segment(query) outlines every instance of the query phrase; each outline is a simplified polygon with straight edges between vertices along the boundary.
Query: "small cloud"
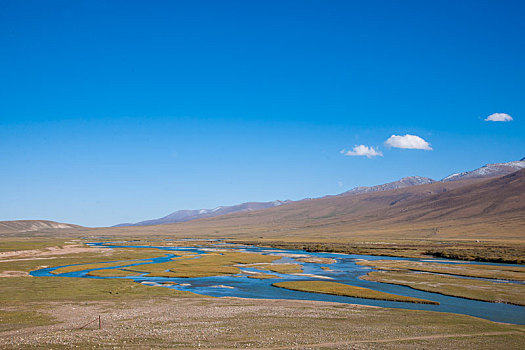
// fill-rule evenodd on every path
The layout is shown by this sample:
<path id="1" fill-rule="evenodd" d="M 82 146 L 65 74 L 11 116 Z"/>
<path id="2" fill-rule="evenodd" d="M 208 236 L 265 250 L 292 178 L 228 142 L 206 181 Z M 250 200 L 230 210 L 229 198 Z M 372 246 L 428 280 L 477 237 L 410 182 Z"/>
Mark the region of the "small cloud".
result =
<path id="1" fill-rule="evenodd" d="M 338 187 L 342 188 L 344 186 L 342 181 L 338 181 Z"/>
<path id="2" fill-rule="evenodd" d="M 493 113 L 486 118 L 485 121 L 502 122 L 508 122 L 513 120 L 513 119 L 509 114 L 503 113 Z"/>
<path id="3" fill-rule="evenodd" d="M 406 149 L 412 149 L 433 150 L 429 143 L 420 137 L 415 135 L 407 134 L 403 136 L 397 135 L 393 135 L 385 141 L 385 145 L 392 147 Z"/>
<path id="4" fill-rule="evenodd" d="M 352 150 L 346 151 L 348 150 L 343 149 L 340 153 L 346 156 L 366 156 L 367 158 L 371 158 L 377 156 L 383 156 L 383 154 L 379 151 L 375 150 L 373 147 L 369 147 L 364 145 L 355 145 Z"/>

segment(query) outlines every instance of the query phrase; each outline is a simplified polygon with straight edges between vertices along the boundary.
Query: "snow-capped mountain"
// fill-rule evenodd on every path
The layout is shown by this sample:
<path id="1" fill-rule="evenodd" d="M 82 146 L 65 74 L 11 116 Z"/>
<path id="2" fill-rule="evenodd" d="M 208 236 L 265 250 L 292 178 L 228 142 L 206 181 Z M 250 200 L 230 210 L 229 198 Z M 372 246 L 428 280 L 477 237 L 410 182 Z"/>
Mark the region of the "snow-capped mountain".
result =
<path id="1" fill-rule="evenodd" d="M 221 206 L 211 209 L 180 210 L 161 218 L 143 221 L 136 223 L 127 223 L 116 225 L 114 227 L 133 226 L 144 226 L 165 224 L 181 222 L 224 215 L 233 213 L 259 210 L 282 205 L 292 202 L 288 200 L 284 201 L 276 200 L 278 201 L 266 202 L 249 202 L 231 206 Z"/>
<path id="2" fill-rule="evenodd" d="M 503 176 L 517 171 L 525 168 L 525 158 L 521 159 L 522 160 L 504 163 L 500 163 L 488 164 L 480 168 L 470 171 L 452 174 L 442 179 L 443 182 L 462 180 L 471 179 L 482 178 L 486 178 L 499 176 Z"/>
<path id="3" fill-rule="evenodd" d="M 384 191 L 414 186 L 426 184 L 430 184 L 435 182 L 435 180 L 426 177 L 416 176 L 408 176 L 410 177 L 405 177 L 397 181 L 392 182 L 380 185 L 367 187 L 356 187 L 350 190 L 340 194 L 340 196 L 353 195 L 372 192 Z"/>

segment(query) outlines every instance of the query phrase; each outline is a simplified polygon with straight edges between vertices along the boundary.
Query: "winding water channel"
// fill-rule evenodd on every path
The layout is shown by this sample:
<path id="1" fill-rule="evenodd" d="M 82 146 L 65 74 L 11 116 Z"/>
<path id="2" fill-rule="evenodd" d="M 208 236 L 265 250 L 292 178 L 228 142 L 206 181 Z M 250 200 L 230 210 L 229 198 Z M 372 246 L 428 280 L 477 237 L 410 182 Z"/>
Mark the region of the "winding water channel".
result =
<path id="1" fill-rule="evenodd" d="M 42 269 L 31 272 L 31 276 L 64 277 L 75 277 L 99 279 L 107 278 L 118 279 L 127 278 L 139 283 L 151 283 L 160 287 L 189 291 L 199 294 L 220 297 L 262 298 L 269 299 L 295 299 L 325 301 L 395 308 L 449 312 L 474 316 L 500 322 L 519 324 L 525 324 L 525 307 L 507 304 L 478 301 L 421 291 L 404 286 L 362 280 L 359 278 L 373 269 L 355 264 L 361 260 L 398 260 L 429 261 L 425 259 L 417 259 L 331 253 L 315 253 L 298 250 L 284 250 L 242 245 L 228 245 L 219 243 L 214 246 L 200 245 L 198 241 L 188 241 L 188 247 L 172 247 L 149 245 L 133 245 L 133 242 L 111 242 L 89 243 L 90 246 L 112 248 L 140 248 L 149 249 L 154 248 L 163 250 L 159 257 L 140 261 L 124 262 L 120 265 L 102 268 L 110 269 L 170 261 L 175 256 L 165 251 L 180 251 L 191 252 L 199 255 L 208 253 L 212 250 L 226 249 L 242 252 L 254 252 L 266 255 L 279 255 L 283 257 L 273 263 L 294 263 L 303 265 L 304 275 L 280 274 L 275 272 L 242 267 L 240 274 L 221 276 L 189 278 L 150 277 L 146 275 L 123 277 L 100 277 L 87 275 L 93 269 L 57 274 L 51 273 L 62 266 Z M 420 304 L 366 299 L 324 294 L 295 291 L 271 286 L 275 282 L 316 279 L 337 282 L 394 294 L 430 300 L 439 302 L 439 305 Z M 300 255 L 319 258 L 331 258 L 335 260 L 333 264 L 306 263 L 295 260 L 289 255 Z M 263 272 L 278 276 L 280 278 L 262 279 L 247 278 L 251 272 Z M 467 263 L 443 259 L 432 259 L 432 262 L 453 263 Z M 165 286 L 164 282 L 173 282 L 178 284 Z M 322 267 L 329 267 L 330 271 L 323 270 Z M 519 282 L 505 281 L 507 283 L 521 283 Z M 489 265 L 500 265 L 496 264 L 485 263 Z M 307 276 L 314 275 L 319 277 Z"/>

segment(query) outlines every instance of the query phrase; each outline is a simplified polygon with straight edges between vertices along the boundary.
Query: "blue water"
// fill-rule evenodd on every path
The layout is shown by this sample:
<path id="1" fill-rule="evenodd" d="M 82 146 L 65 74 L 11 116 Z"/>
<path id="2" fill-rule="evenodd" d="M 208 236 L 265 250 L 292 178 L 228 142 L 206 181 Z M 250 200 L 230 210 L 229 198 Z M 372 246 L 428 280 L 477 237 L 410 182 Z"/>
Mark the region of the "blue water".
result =
<path id="1" fill-rule="evenodd" d="M 313 257 L 330 258 L 337 260 L 332 264 L 302 263 L 284 255 L 277 263 L 291 262 L 301 264 L 305 274 L 330 277 L 322 280 L 338 282 L 360 287 L 364 287 L 383 292 L 436 301 L 441 305 L 433 305 L 386 301 L 295 291 L 274 287 L 270 284 L 277 282 L 296 280 L 316 280 L 321 278 L 276 273 L 252 268 L 241 268 L 242 271 L 254 271 L 268 273 L 279 276 L 274 279 L 262 279 L 246 278 L 250 274 L 242 273 L 235 275 L 192 278 L 173 278 L 140 276 L 128 277 L 102 277 L 88 276 L 89 272 L 100 268 L 53 275 L 52 271 L 63 266 L 42 269 L 31 272 L 31 276 L 64 277 L 75 277 L 99 279 L 111 278 L 116 279 L 131 279 L 138 283 L 147 282 L 167 288 L 189 291 L 199 294 L 220 297 L 264 298 L 271 299 L 296 299 L 325 301 L 408 309 L 448 312 L 470 315 L 495 321 L 519 324 L 525 324 L 525 307 L 506 304 L 477 301 L 416 290 L 408 287 L 363 280 L 359 278 L 367 274 L 371 268 L 355 264 L 360 260 L 406 260 L 421 261 L 426 259 L 397 258 L 393 257 L 328 253 L 313 253 L 300 250 L 285 250 L 252 246 L 223 244 L 219 242 L 212 247 L 199 245 L 199 241 L 189 242 L 188 247 L 168 247 L 151 245 L 138 247 L 131 242 L 114 242 L 88 243 L 92 246 L 112 248 L 155 248 L 167 251 L 182 251 L 191 252 L 199 255 L 209 253 L 209 249 L 224 249 L 259 253 L 267 255 L 296 254 Z M 122 261 L 121 265 L 103 268 L 107 269 L 128 268 L 132 270 L 134 266 L 152 263 L 166 262 L 176 255 L 162 253 L 157 258 L 131 261 Z M 443 259 L 433 259 L 432 262 L 459 263 L 456 261 Z M 178 285 L 159 285 L 164 282 L 174 282 Z M 329 267 L 332 271 L 323 271 L 322 266 Z M 491 265 L 502 265 L 498 264 L 485 263 Z"/>

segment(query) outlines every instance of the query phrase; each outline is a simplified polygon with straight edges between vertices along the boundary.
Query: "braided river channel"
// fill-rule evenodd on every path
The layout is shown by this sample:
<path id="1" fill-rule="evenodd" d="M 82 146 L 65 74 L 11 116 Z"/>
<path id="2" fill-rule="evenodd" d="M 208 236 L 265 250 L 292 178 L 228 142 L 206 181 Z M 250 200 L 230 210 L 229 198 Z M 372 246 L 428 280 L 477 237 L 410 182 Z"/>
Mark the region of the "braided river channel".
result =
<path id="1" fill-rule="evenodd" d="M 356 264 L 363 260 L 396 260 L 429 261 L 436 263 L 469 264 L 469 262 L 440 259 L 418 259 L 332 253 L 316 253 L 299 250 L 288 250 L 268 248 L 246 245 L 236 245 L 217 242 L 211 246 L 202 244 L 197 240 L 187 240 L 187 246 L 155 246 L 154 241 L 149 245 L 133 245 L 134 242 L 105 242 L 87 243 L 91 246 L 109 249 L 130 248 L 159 249 L 158 257 L 150 259 L 127 261 L 107 267 L 81 270 L 63 273 L 53 273 L 53 271 L 64 266 L 46 268 L 30 272 L 32 276 L 41 276 L 61 278 L 74 277 L 97 279 L 105 278 L 118 279 L 128 279 L 160 288 L 171 288 L 216 297 L 229 297 L 271 299 L 300 299 L 376 306 L 383 307 L 446 312 L 469 315 L 499 322 L 518 324 L 525 324 L 525 307 L 501 303 L 495 303 L 473 300 L 417 290 L 405 286 L 368 281 L 360 278 L 374 269 Z M 188 252 L 196 255 L 193 259 L 198 259 L 201 255 L 223 251 L 250 252 L 281 257 L 273 263 L 287 263 L 302 264 L 303 272 L 299 274 L 285 274 L 261 270 L 254 267 L 240 267 L 240 273 L 220 276 L 184 278 L 162 277 L 152 277 L 145 273 L 137 276 L 115 277 L 103 277 L 89 275 L 89 271 L 107 269 L 130 268 L 141 265 L 168 262 L 175 257 L 177 252 Z M 377 300 L 307 292 L 296 291 L 272 286 L 272 283 L 288 281 L 301 281 L 304 280 L 331 281 L 393 294 L 418 298 L 439 302 L 439 305 Z M 329 264 L 296 261 L 296 257 L 331 258 L 334 262 Z M 262 279 L 247 278 L 255 273 L 267 273 L 275 276 L 275 278 Z M 503 280 L 490 280 L 495 282 L 524 284 L 523 282 Z M 484 263 L 488 265 L 499 265 L 501 264 Z M 168 254 L 171 250 L 175 254 Z"/>

